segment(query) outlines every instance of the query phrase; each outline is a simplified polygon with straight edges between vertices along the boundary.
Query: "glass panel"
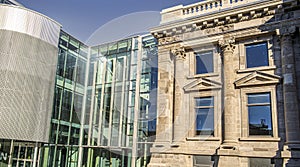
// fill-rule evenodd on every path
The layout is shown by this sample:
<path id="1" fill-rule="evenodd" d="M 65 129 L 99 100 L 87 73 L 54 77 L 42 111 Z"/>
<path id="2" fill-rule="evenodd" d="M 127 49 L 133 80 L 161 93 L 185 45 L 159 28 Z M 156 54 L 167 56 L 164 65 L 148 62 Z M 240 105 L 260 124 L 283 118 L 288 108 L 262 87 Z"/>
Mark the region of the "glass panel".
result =
<path id="1" fill-rule="evenodd" d="M 266 103 L 270 103 L 270 95 L 269 93 L 265 93 L 263 94 L 249 94 L 248 97 L 248 104 L 253 104 Z"/>
<path id="2" fill-rule="evenodd" d="M 213 68 L 214 68 L 213 61 L 213 53 L 211 52 L 206 52 L 204 53 L 200 53 L 196 54 L 196 74 L 210 73 L 214 71 Z"/>
<path id="3" fill-rule="evenodd" d="M 74 73 L 76 61 L 76 57 L 73 55 L 69 53 L 68 52 L 67 59 L 65 73 L 65 78 L 66 78 L 73 81 L 74 79 Z"/>
<path id="4" fill-rule="evenodd" d="M 84 85 L 85 81 L 86 64 L 86 63 L 82 58 L 81 60 L 79 57 L 77 64 L 77 69 L 76 74 L 77 72 L 76 78 L 76 82 L 82 85 Z"/>
<path id="5" fill-rule="evenodd" d="M 78 94 L 75 94 L 74 97 L 73 111 L 72 116 L 72 122 L 75 123 L 80 124 L 81 118 L 82 106 L 83 100 L 83 96 Z"/>
<path id="6" fill-rule="evenodd" d="M 58 58 L 57 69 L 56 74 L 63 77 L 64 75 L 65 58 L 66 51 L 62 49 L 60 49 L 60 54 L 59 52 Z"/>
<path id="7" fill-rule="evenodd" d="M 213 97 L 205 97 L 203 98 L 197 98 L 195 99 L 196 103 L 196 106 L 199 107 L 214 106 L 214 104 Z"/>
<path id="8" fill-rule="evenodd" d="M 127 51 L 127 44 L 128 46 L 127 41 L 128 40 L 119 42 L 118 46 L 119 52 L 123 52 Z"/>
<path id="9" fill-rule="evenodd" d="M 109 54 L 113 54 L 117 53 L 117 45 L 118 47 L 117 43 L 113 43 L 109 45 Z"/>
<path id="10" fill-rule="evenodd" d="M 249 117 L 249 135 L 272 135 L 272 126 L 271 115 L 271 111 L 270 106 L 250 106 L 248 107 Z"/>
<path id="11" fill-rule="evenodd" d="M 54 103 L 54 109 L 52 117 L 54 119 L 58 119 L 59 115 L 59 111 L 61 98 L 62 89 L 59 87 L 55 87 L 55 92 L 54 97 L 55 95 L 54 100 L 55 98 Z"/>
<path id="12" fill-rule="evenodd" d="M 196 109 L 196 115 L 197 113 L 196 120 L 196 134 L 199 135 L 213 135 L 214 127 L 214 112 L 213 108 L 206 108 L 204 109 Z"/>
<path id="13" fill-rule="evenodd" d="M 246 46 L 246 50 L 247 68 L 249 68 L 263 66 L 267 66 L 269 65 L 268 60 L 268 54 L 267 43 L 265 42 L 266 43 L 254 44 Z"/>
<path id="14" fill-rule="evenodd" d="M 70 115 L 72 103 L 72 92 L 68 91 L 69 90 L 64 90 L 63 98 L 61 99 L 63 99 L 61 111 L 61 120 L 68 121 L 70 120 Z"/>

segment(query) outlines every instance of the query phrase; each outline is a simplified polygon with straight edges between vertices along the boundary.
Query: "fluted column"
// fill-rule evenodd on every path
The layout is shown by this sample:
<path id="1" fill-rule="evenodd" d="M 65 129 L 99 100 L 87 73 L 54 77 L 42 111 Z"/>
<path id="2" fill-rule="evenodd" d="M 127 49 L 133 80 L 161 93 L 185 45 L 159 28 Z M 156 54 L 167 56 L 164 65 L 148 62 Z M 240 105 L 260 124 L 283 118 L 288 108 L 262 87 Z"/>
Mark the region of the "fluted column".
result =
<path id="1" fill-rule="evenodd" d="M 236 115 L 235 111 L 236 101 L 234 83 L 234 79 L 233 75 L 234 71 L 234 66 L 233 62 L 234 56 L 234 51 L 235 47 L 234 45 L 235 41 L 234 38 L 230 37 L 229 38 L 225 38 L 219 41 L 219 44 L 222 50 L 223 62 L 223 81 L 224 87 L 223 85 L 224 97 L 223 119 L 224 121 L 224 137 L 223 144 L 227 145 L 232 146 L 236 143 L 236 137 L 237 133 L 236 128 Z"/>
<path id="2" fill-rule="evenodd" d="M 285 118 L 286 132 L 286 144 L 290 145 L 291 144 L 300 144 L 300 136 L 299 113 L 298 103 L 297 90 L 296 73 L 295 68 L 295 56 L 293 50 L 293 41 L 292 37 L 295 32 L 296 28 L 294 27 L 290 27 L 288 28 L 283 28 L 280 30 L 281 44 L 281 55 L 282 63 L 283 85 L 284 107 Z"/>

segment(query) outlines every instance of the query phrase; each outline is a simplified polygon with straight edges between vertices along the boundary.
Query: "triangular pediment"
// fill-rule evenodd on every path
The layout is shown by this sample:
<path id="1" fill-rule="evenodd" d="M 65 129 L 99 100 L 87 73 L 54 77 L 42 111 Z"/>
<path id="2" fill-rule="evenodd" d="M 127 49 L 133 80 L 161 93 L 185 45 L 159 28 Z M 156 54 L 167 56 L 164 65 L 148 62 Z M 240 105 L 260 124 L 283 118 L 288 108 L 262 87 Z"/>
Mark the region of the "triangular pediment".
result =
<path id="1" fill-rule="evenodd" d="M 235 86 L 238 87 L 252 86 L 261 85 L 278 84 L 280 81 L 281 77 L 276 75 L 269 74 L 257 71 L 256 71 L 252 73 L 235 81 Z"/>
<path id="2" fill-rule="evenodd" d="M 188 84 L 183 88 L 186 92 L 191 91 L 197 91 L 206 90 L 217 89 L 221 89 L 222 84 L 218 82 L 208 79 L 204 78 L 199 78 L 201 79 L 198 79 Z"/>

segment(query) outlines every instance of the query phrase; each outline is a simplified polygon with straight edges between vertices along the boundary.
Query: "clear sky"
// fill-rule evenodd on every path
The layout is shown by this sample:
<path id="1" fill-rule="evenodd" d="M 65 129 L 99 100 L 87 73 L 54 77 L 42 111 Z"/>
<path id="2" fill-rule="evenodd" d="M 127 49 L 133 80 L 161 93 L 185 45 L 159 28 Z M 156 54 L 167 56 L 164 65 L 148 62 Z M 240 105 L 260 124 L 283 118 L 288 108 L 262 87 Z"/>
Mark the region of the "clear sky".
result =
<path id="1" fill-rule="evenodd" d="M 90 36 L 93 33 L 100 27 L 105 24 L 114 19 L 122 16 L 136 12 L 155 11 L 159 12 L 163 9 L 181 4 L 186 5 L 198 2 L 201 0 L 16 0 L 21 3 L 26 7 L 33 10 L 37 11 L 48 16 L 63 25 L 63 29 L 69 33 L 82 41 L 86 41 Z"/>

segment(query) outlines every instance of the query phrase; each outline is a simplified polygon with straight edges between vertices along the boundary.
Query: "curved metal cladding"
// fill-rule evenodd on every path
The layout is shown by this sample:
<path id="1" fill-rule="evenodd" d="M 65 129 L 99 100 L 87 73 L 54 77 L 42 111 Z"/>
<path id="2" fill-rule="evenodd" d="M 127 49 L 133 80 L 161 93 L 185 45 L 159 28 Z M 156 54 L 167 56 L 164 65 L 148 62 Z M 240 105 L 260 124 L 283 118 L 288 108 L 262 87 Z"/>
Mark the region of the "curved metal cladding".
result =
<path id="1" fill-rule="evenodd" d="M 61 26 L 57 23 L 49 18 L 33 11 L 20 7 L 8 5 L 0 5 L 0 138 L 9 139 L 33 141 L 46 142 L 48 141 L 52 108 L 57 60 L 58 52 L 57 48 L 60 30 Z"/>

